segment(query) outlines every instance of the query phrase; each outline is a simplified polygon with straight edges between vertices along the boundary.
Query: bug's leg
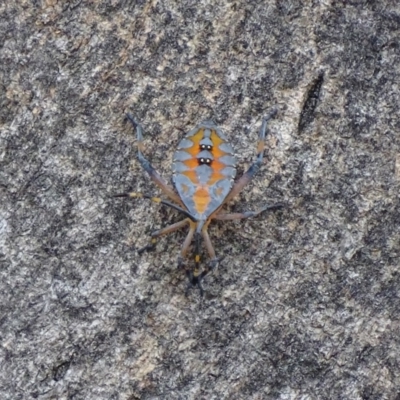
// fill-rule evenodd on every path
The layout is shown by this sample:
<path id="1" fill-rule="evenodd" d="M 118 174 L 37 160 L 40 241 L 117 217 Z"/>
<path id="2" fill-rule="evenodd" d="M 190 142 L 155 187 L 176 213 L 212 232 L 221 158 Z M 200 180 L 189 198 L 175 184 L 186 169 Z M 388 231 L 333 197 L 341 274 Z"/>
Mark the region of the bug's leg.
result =
<path id="1" fill-rule="evenodd" d="M 221 257 L 217 258 L 211 241 L 208 233 L 207 228 L 209 226 L 205 226 L 202 231 L 202 234 L 205 245 L 210 257 L 210 261 L 206 268 L 205 269 L 202 274 L 204 276 L 214 269 L 217 265 L 219 261 L 221 261 L 223 257 Z"/>
<path id="2" fill-rule="evenodd" d="M 202 273 L 200 271 L 200 259 L 201 261 L 200 252 L 200 233 L 196 231 L 195 236 L 195 266 L 193 270 L 188 268 L 186 269 L 186 273 L 189 280 L 189 284 L 185 293 L 187 297 L 188 293 L 188 292 L 191 287 L 198 286 L 202 297 L 204 292 L 202 287 L 201 284 Z"/>
<path id="3" fill-rule="evenodd" d="M 267 124 L 270 119 L 274 117 L 277 113 L 277 109 L 273 109 L 270 113 L 263 118 L 261 129 L 260 129 L 256 160 L 254 162 L 238 181 L 236 182 L 227 196 L 224 202 L 225 203 L 229 201 L 242 191 L 242 190 L 251 180 L 260 168 L 262 163 L 265 144 L 265 139 L 267 132 Z"/>
<path id="4" fill-rule="evenodd" d="M 172 200 L 181 205 L 183 205 L 181 200 L 172 187 L 167 184 L 154 168 L 148 160 L 144 157 L 143 152 L 143 130 L 141 126 L 130 113 L 126 114 L 128 119 L 136 130 L 137 138 L 138 154 L 138 158 L 141 165 L 149 175 L 153 182 Z"/>
<path id="5" fill-rule="evenodd" d="M 189 231 L 182 246 L 180 254 L 178 258 L 178 268 L 183 268 L 185 267 L 184 262 L 184 258 L 186 255 L 193 238 L 196 227 L 196 223 L 190 220 L 188 220 L 190 227 Z"/>
<path id="6" fill-rule="evenodd" d="M 192 220 L 195 220 L 193 216 L 187 211 L 179 206 L 162 199 L 158 197 L 154 197 L 138 192 L 132 192 L 128 193 L 124 193 L 115 195 L 112 197 L 119 197 L 140 198 L 146 198 L 158 204 L 161 204 L 166 205 L 180 212 Z"/>
<path id="7" fill-rule="evenodd" d="M 194 270 L 190 269 L 190 267 L 184 264 L 183 260 L 186 254 L 195 234 L 197 223 L 193 223 L 192 221 L 189 221 L 190 225 L 190 229 L 182 247 L 180 255 L 178 258 L 178 268 L 184 268 L 189 281 L 185 294 L 187 296 L 190 288 L 196 285 L 198 285 L 200 289 L 201 294 L 204 294 L 201 286 L 197 280 L 198 274 L 199 273 L 195 272 L 199 270 L 200 255 L 199 257 L 199 247 L 198 234 L 196 234 L 196 243 L 195 260 L 196 266 Z"/>
<path id="8" fill-rule="evenodd" d="M 269 211 L 274 211 L 285 207 L 285 203 L 277 203 L 272 205 L 263 207 L 262 209 L 255 211 L 249 211 L 241 213 L 220 213 L 216 214 L 213 218 L 217 220 L 234 220 L 250 218 L 258 215 L 264 212 Z"/>
<path id="9" fill-rule="evenodd" d="M 157 238 L 163 235 L 165 235 L 173 232 L 183 227 L 190 222 L 188 218 L 185 219 L 162 229 L 152 232 L 150 239 L 150 243 L 142 248 L 138 250 L 139 255 L 145 251 L 149 251 L 154 249 L 157 242 Z"/>

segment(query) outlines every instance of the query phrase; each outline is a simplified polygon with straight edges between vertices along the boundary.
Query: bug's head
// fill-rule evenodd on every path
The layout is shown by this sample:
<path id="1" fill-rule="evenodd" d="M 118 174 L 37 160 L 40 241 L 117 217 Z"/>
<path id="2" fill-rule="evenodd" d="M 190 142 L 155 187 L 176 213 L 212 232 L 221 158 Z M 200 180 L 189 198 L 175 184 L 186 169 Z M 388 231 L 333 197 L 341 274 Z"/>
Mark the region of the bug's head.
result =
<path id="1" fill-rule="evenodd" d="M 200 258 L 201 260 L 200 251 L 200 245 L 201 231 L 204 225 L 205 221 L 199 221 L 194 235 L 195 243 L 195 255 L 194 259 L 195 263 L 195 266 L 193 270 L 188 270 L 187 275 L 190 283 L 190 287 L 198 286 L 200 290 L 200 294 L 203 295 L 203 290 L 201 284 L 201 280 L 204 275 L 204 271 L 200 273 Z"/>
<path id="2" fill-rule="evenodd" d="M 201 284 L 203 278 L 205 274 L 204 271 L 197 275 L 197 271 L 187 270 L 187 276 L 189 280 L 189 283 L 185 293 L 186 295 L 187 296 L 190 289 L 197 286 L 198 287 L 200 291 L 200 295 L 203 296 L 204 292 L 203 288 Z"/>

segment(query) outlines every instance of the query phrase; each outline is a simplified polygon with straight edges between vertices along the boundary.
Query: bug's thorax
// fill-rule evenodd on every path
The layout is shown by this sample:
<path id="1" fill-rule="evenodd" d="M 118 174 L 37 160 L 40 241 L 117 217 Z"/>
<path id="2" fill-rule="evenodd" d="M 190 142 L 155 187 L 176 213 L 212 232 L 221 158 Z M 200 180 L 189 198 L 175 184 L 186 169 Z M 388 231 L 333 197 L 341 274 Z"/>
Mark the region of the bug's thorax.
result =
<path id="1" fill-rule="evenodd" d="M 203 121 L 183 138 L 179 144 L 174 156 L 173 169 L 173 180 L 178 193 L 188 210 L 195 218 L 200 220 L 205 219 L 213 213 L 221 204 L 231 189 L 236 172 L 236 160 L 232 146 L 228 142 L 222 131 L 211 121 Z"/>

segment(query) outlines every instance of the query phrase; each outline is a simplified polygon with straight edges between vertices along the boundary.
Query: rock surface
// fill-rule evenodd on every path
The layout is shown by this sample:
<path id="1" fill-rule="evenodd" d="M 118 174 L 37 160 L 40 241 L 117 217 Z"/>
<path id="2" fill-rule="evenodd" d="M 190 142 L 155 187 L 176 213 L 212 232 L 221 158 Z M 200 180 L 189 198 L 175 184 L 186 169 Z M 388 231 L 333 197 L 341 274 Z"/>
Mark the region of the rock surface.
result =
<path id="1" fill-rule="evenodd" d="M 0 4 L 0 268 L 1 340 L 0 399 L 396 399 L 400 389 L 399 287 L 400 227 L 399 189 L 400 173 L 399 105 L 400 59 L 400 6 L 398 1 L 223 1 L 146 1 L 64 2 L 53 0 L 37 2 L 23 1 Z M 123 115 L 129 111 L 143 123 L 146 155 L 165 178 L 171 176 L 171 158 L 182 135 L 203 119 L 212 119 L 224 129 L 237 153 L 241 174 L 253 160 L 262 117 L 274 106 L 280 113 L 271 123 L 263 166 L 253 182 L 228 207 L 232 211 L 254 210 L 268 203 L 286 201 L 287 209 L 240 222 L 214 223 L 210 232 L 217 254 L 226 256 L 217 270 L 204 281 L 204 298 L 194 289 L 185 298 L 186 278 L 175 262 L 186 232 L 178 232 L 161 239 L 155 251 L 138 256 L 135 249 L 145 245 L 150 232 L 183 218 L 174 211 L 140 200 L 112 199 L 112 195 L 129 190 L 160 193 L 138 166 L 135 135 Z"/>

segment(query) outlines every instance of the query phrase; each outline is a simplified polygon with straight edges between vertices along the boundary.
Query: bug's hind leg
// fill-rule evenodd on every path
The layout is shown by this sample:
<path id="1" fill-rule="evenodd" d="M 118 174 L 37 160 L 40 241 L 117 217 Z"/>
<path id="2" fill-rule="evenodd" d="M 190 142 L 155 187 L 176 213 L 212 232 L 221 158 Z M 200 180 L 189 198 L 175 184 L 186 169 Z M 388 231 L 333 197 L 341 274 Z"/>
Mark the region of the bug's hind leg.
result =
<path id="1" fill-rule="evenodd" d="M 234 220 L 251 218 L 260 214 L 267 211 L 273 211 L 281 209 L 285 207 L 285 203 L 277 203 L 272 205 L 266 206 L 259 210 L 255 211 L 249 211 L 241 213 L 219 213 L 214 216 L 214 219 L 219 220 Z"/>
<path id="2" fill-rule="evenodd" d="M 191 243 L 192 242 L 196 227 L 196 224 L 191 221 L 192 220 L 187 219 L 188 223 L 190 224 L 190 228 L 188 233 L 182 246 L 180 254 L 178 258 L 178 268 L 185 268 L 184 259 Z"/>
<path id="3" fill-rule="evenodd" d="M 272 111 L 263 118 L 262 124 L 259 135 L 259 139 L 257 149 L 257 154 L 256 159 L 246 172 L 242 176 L 234 185 L 224 201 L 225 204 L 232 199 L 241 192 L 244 187 L 249 183 L 260 168 L 262 163 L 264 151 L 265 143 L 265 139 L 267 132 L 267 125 L 268 121 L 274 117 L 277 113 L 277 109 L 273 109 Z"/>
<path id="4" fill-rule="evenodd" d="M 138 154 L 138 158 L 141 165 L 149 175 L 152 180 L 167 196 L 178 204 L 183 205 L 181 200 L 172 187 L 167 184 L 164 180 L 158 173 L 147 159 L 143 156 L 143 130 L 141 126 L 132 115 L 128 113 L 126 116 L 136 130 L 137 138 Z"/>
<path id="5" fill-rule="evenodd" d="M 190 222 L 188 221 L 191 221 L 187 218 L 183 220 L 164 228 L 153 232 L 151 235 L 149 244 L 140 249 L 138 249 L 138 253 L 141 254 L 145 251 L 149 251 L 154 249 L 157 242 L 157 240 L 160 236 L 168 234 L 180 229 Z"/>

